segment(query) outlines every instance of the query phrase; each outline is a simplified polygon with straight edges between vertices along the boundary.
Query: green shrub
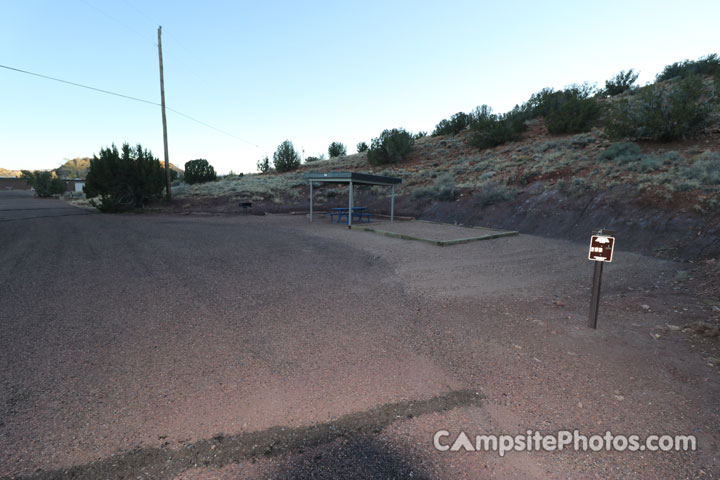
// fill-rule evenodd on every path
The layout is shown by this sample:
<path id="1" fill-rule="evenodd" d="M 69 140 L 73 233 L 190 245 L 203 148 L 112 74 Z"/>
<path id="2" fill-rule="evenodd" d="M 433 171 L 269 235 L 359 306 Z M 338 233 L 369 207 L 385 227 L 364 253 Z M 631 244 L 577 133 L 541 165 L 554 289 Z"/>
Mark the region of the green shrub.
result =
<path id="1" fill-rule="evenodd" d="M 346 149 L 345 145 L 339 142 L 332 142 L 328 149 L 328 153 L 330 158 L 338 157 L 346 155 Z"/>
<path id="2" fill-rule="evenodd" d="M 203 183 L 205 182 L 214 181 L 218 178 L 214 169 L 206 159 L 197 159 L 186 162 L 184 168 L 184 181 L 189 184 Z"/>
<path id="3" fill-rule="evenodd" d="M 413 198 L 417 200 L 424 198 L 430 198 L 442 201 L 453 201 L 456 197 L 456 190 L 455 181 L 453 175 L 449 173 L 443 173 L 435 179 L 433 186 L 421 187 L 415 189 L 412 194 Z"/>
<path id="4" fill-rule="evenodd" d="M 419 187 L 415 188 L 412 192 L 413 199 L 418 200 L 425 198 L 432 197 L 434 196 L 435 192 L 434 188 L 431 186 L 424 187 Z"/>
<path id="5" fill-rule="evenodd" d="M 544 117 L 549 113 L 551 108 L 554 103 L 553 99 L 557 92 L 553 89 L 548 87 L 543 89 L 536 93 L 531 95 L 530 99 L 522 106 L 523 110 L 527 113 L 530 118 Z"/>
<path id="6" fill-rule="evenodd" d="M 485 104 L 475 110 L 472 114 L 471 133 L 468 138 L 468 144 L 482 149 L 489 148 L 519 139 L 522 133 L 526 128 L 525 121 L 526 117 L 525 113 L 518 107 L 510 112 L 500 115 L 496 115 L 492 113 L 492 109 Z"/>
<path id="7" fill-rule="evenodd" d="M 685 77 L 697 75 L 716 75 L 720 74 L 720 59 L 717 54 L 711 54 L 696 61 L 686 60 L 674 63 L 665 67 L 663 71 L 656 76 L 656 81 L 659 82 L 678 77 Z"/>
<path id="8" fill-rule="evenodd" d="M 318 157 L 310 156 L 305 159 L 305 163 L 310 163 L 315 162 L 320 160 Z"/>
<path id="9" fill-rule="evenodd" d="M 394 163 L 396 164 L 402 162 L 405 156 L 411 151 L 413 143 L 412 135 L 403 129 L 395 129 L 389 130 L 385 129 L 378 138 L 374 138 L 368 151 L 368 160 L 371 165 L 378 165 Z"/>
<path id="10" fill-rule="evenodd" d="M 420 131 L 413 135 L 413 139 L 416 140 L 423 138 L 427 136 L 427 132 L 425 131 Z"/>
<path id="11" fill-rule="evenodd" d="M 549 132 L 553 134 L 588 132 L 596 124 L 600 113 L 600 105 L 597 99 L 591 96 L 593 90 L 586 86 L 573 86 L 553 95 L 553 105 L 545 117 L 545 124 Z"/>
<path id="12" fill-rule="evenodd" d="M 681 175 L 685 178 L 691 180 L 696 180 L 705 185 L 720 185 L 720 153 L 716 152 L 706 152 L 696 159 L 693 163 L 682 170 Z"/>
<path id="13" fill-rule="evenodd" d="M 62 194 L 66 190 L 64 182 L 57 176 L 54 177 L 52 173 L 48 171 L 32 171 L 22 170 L 22 176 L 26 181 L 35 191 L 35 195 L 42 198 L 49 197 L 56 194 Z"/>
<path id="14" fill-rule="evenodd" d="M 473 200 L 476 205 L 481 207 L 504 202 L 513 199 L 516 192 L 505 185 L 492 181 L 486 181 L 477 186 L 473 193 Z"/>
<path id="15" fill-rule="evenodd" d="M 611 79 L 606 81 L 603 93 L 608 96 L 613 96 L 621 94 L 634 88 L 634 84 L 638 78 L 639 74 L 630 69 L 628 72 L 622 71 Z"/>
<path id="16" fill-rule="evenodd" d="M 580 177 L 573 177 L 571 180 L 561 179 L 556 182 L 556 188 L 562 193 L 568 196 L 577 196 L 582 194 L 589 189 L 589 187 L 585 179 Z"/>
<path id="17" fill-rule="evenodd" d="M 455 184 L 454 178 L 452 174 L 448 173 L 443 173 L 436 178 L 434 183 L 435 193 L 436 198 L 442 201 L 453 201 L 456 195 Z"/>
<path id="18" fill-rule="evenodd" d="M 613 138 L 621 138 L 625 137 L 656 140 L 667 142 L 684 139 L 707 122 L 710 112 L 710 104 L 701 101 L 703 90 L 702 80 L 696 76 L 688 76 L 678 81 L 667 84 L 654 84 L 641 89 L 639 93 L 630 98 L 621 98 L 612 104 L 606 119 L 606 131 Z"/>
<path id="19" fill-rule="evenodd" d="M 166 182 L 165 172 L 158 159 L 154 158 L 151 152 L 143 149 L 139 144 L 133 149 L 125 142 L 120 153 L 114 144 L 109 148 L 101 149 L 98 156 L 93 156 L 88 172 L 84 189 L 87 198 L 100 197 L 100 203 L 90 202 L 103 212 L 113 212 L 142 207 L 152 200 L 161 198 Z"/>
<path id="20" fill-rule="evenodd" d="M 555 91 L 550 88 L 546 88 L 535 94 L 521 107 L 516 107 L 517 112 L 525 114 L 525 119 L 544 117 L 546 127 L 550 133 L 554 134 L 587 132 L 596 124 L 600 116 L 601 108 L 598 100 L 594 97 L 595 89 L 586 83 L 582 85 L 573 85 L 561 91 Z"/>
<path id="21" fill-rule="evenodd" d="M 357 148 L 357 152 L 360 153 L 367 151 L 369 148 L 366 142 L 363 141 L 363 142 L 358 143 L 356 147 Z"/>
<path id="22" fill-rule="evenodd" d="M 266 155 L 263 159 L 257 161 L 256 166 L 258 171 L 262 174 L 268 173 L 271 169 L 270 162 L 269 164 L 269 159 Z"/>
<path id="23" fill-rule="evenodd" d="M 685 162 L 685 157 L 677 151 L 667 151 L 656 155 L 662 162 L 663 165 L 677 165 L 681 163 Z"/>
<path id="24" fill-rule="evenodd" d="M 278 146 L 277 150 L 273 155 L 273 164 L 276 171 L 281 173 L 291 171 L 297 169 L 301 163 L 300 157 L 293 145 L 288 139 Z"/>
<path id="25" fill-rule="evenodd" d="M 449 119 L 444 119 L 437 124 L 431 136 L 448 135 L 455 135 L 459 133 L 471 124 L 471 115 L 462 112 L 458 112 Z"/>
<path id="26" fill-rule="evenodd" d="M 606 162 L 613 161 L 621 165 L 640 159 L 641 148 L 638 144 L 631 142 L 618 142 L 612 144 L 604 151 L 598 154 L 597 159 L 602 162 Z"/>
<path id="27" fill-rule="evenodd" d="M 643 172 L 650 172 L 658 170 L 663 164 L 663 159 L 655 155 L 651 155 L 643 158 L 640 164 L 640 170 Z"/>

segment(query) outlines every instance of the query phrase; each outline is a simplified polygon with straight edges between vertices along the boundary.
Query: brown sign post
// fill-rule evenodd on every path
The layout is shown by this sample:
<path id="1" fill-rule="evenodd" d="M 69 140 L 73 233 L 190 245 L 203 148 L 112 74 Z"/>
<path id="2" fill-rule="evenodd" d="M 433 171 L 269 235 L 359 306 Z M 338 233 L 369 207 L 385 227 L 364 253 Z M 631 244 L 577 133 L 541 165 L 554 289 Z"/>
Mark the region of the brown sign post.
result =
<path id="1" fill-rule="evenodd" d="M 591 239 L 588 259 L 595 262 L 594 269 L 593 283 L 589 324 L 591 328 L 596 329 L 600 298 L 600 294 L 603 266 L 604 262 L 612 262 L 615 239 L 612 235 L 616 232 L 604 229 L 595 231 Z"/>

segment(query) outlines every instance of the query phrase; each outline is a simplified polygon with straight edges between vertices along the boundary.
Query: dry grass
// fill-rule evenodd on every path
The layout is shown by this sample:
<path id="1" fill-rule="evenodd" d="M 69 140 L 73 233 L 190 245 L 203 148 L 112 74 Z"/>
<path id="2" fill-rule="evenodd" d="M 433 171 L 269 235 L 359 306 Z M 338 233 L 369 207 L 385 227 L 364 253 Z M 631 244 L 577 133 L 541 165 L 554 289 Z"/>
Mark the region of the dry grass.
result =
<path id="1" fill-rule="evenodd" d="M 280 198 L 281 194 L 286 193 L 294 188 L 307 184 L 303 181 L 301 173 L 289 173 L 287 174 L 256 174 L 223 178 L 213 182 L 191 185 L 182 183 L 172 188 L 173 198 L 204 197 L 217 197 L 229 195 L 241 195 L 251 197 L 261 197 Z"/>

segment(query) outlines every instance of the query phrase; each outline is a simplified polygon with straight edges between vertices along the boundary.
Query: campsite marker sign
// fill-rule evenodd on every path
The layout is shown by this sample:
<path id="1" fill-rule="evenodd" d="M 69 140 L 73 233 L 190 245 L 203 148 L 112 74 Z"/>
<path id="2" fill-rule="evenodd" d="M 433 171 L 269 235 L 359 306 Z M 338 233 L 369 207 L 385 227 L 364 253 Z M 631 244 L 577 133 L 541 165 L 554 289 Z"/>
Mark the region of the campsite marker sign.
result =
<path id="1" fill-rule="evenodd" d="M 589 324 L 591 328 L 596 329 L 600 297 L 600 293 L 603 265 L 606 262 L 612 262 L 615 239 L 612 235 L 616 232 L 604 229 L 599 229 L 591 237 L 588 259 L 594 261 L 594 272 L 590 314 L 589 319 Z"/>
<path id="2" fill-rule="evenodd" d="M 593 235 L 591 238 L 590 248 L 589 252 L 588 259 L 601 262 L 612 262 L 613 250 L 615 241 L 614 237 L 602 235 Z"/>

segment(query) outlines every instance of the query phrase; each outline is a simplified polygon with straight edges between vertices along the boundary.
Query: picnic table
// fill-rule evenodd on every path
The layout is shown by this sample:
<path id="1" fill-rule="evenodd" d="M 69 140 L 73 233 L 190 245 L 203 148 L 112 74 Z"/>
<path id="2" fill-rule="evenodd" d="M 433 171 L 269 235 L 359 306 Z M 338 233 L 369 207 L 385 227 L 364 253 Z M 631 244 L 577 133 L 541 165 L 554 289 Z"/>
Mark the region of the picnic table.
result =
<path id="1" fill-rule="evenodd" d="M 352 215 L 353 221 L 357 221 L 362 223 L 364 218 L 366 219 L 366 223 L 369 223 L 371 218 L 372 214 L 366 212 L 367 207 L 352 207 Z M 347 219 L 349 210 L 349 208 L 345 207 L 339 208 L 332 208 L 329 214 L 331 219 L 332 224 L 335 216 L 337 216 L 337 221 L 334 223 L 341 223 L 343 216 Z"/>

